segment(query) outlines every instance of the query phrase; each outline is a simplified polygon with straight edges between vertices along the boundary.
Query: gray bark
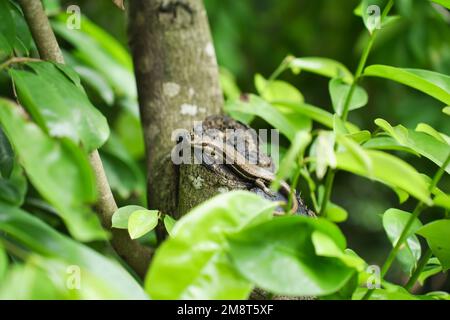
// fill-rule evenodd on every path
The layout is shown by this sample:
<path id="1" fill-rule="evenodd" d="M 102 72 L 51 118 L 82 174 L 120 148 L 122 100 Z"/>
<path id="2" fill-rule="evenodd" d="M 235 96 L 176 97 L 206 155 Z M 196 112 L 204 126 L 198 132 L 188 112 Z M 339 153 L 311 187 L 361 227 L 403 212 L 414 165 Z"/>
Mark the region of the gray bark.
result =
<path id="1" fill-rule="evenodd" d="M 148 175 L 148 196 L 149 206 L 175 217 L 179 217 L 178 203 L 184 202 L 179 197 L 179 171 L 172 163 L 169 155 L 175 143 L 171 138 L 175 129 L 191 129 L 195 121 L 201 121 L 208 115 L 221 113 L 223 102 L 222 92 L 220 88 L 216 58 L 205 9 L 201 0 L 134 0 L 130 3 L 129 22 L 129 40 L 134 62 L 137 82 L 141 117 L 145 138 Z"/>

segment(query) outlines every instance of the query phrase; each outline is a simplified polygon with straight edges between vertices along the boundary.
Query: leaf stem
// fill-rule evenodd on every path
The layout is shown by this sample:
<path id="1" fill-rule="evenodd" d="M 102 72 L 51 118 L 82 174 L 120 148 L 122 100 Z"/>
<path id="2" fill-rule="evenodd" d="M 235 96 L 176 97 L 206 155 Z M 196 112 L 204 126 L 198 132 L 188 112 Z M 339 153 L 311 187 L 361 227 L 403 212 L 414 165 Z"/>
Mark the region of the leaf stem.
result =
<path id="1" fill-rule="evenodd" d="M 330 169 L 327 174 L 325 184 L 325 190 L 324 195 L 322 201 L 320 205 L 320 216 L 324 216 L 326 208 L 330 200 L 332 188 L 334 181 L 335 175 L 335 171 L 334 169 Z"/>
<path id="2" fill-rule="evenodd" d="M 426 252 L 423 255 L 419 261 L 413 273 L 408 281 L 404 287 L 410 292 L 412 288 L 416 282 L 422 272 L 424 268 L 427 264 L 432 255 L 432 252 L 430 248 L 427 248 Z"/>
<path id="3" fill-rule="evenodd" d="M 372 33 L 369 40 L 364 49 L 359 61 L 358 66 L 349 91 L 346 98 L 341 118 L 345 124 L 345 122 L 348 116 L 350 104 L 355 90 L 358 82 L 361 77 L 368 58 L 371 50 L 373 46 L 375 39 L 379 29 L 375 29 Z M 326 208 L 331 196 L 331 190 L 334 182 L 335 174 L 335 170 L 330 169 L 327 174 L 326 180 L 325 191 L 324 195 L 322 200 L 320 213 L 322 214 L 325 212 Z M 394 0 L 389 0 L 385 7 L 380 18 L 381 24 L 387 16 L 392 7 L 394 3 Z"/>
<path id="4" fill-rule="evenodd" d="M 350 102 L 354 92 L 357 84 L 362 75 L 363 71 L 372 48 L 377 34 L 380 29 L 375 29 L 372 33 L 368 42 L 365 47 L 360 59 L 358 65 L 353 81 L 345 102 L 342 116 L 342 120 L 345 121 L 347 118 L 349 111 Z M 390 0 L 387 4 L 383 11 L 380 20 L 381 24 L 387 16 L 392 7 L 394 3 L 394 0 Z"/>
<path id="5" fill-rule="evenodd" d="M 397 242 L 393 248 L 390 252 L 385 262 L 382 267 L 380 275 L 382 280 L 386 274 L 389 270 L 400 248 L 408 236 L 411 227 L 415 219 L 418 218 L 425 206 L 423 202 L 419 201 L 414 210 L 403 229 L 401 234 Z M 447 166 L 450 162 L 450 152 L 443 164 L 436 173 L 429 187 L 429 191 L 432 192 L 439 182 Z M 365 300 L 369 299 L 372 294 L 374 290 L 370 289 L 365 294 L 362 299 Z"/>

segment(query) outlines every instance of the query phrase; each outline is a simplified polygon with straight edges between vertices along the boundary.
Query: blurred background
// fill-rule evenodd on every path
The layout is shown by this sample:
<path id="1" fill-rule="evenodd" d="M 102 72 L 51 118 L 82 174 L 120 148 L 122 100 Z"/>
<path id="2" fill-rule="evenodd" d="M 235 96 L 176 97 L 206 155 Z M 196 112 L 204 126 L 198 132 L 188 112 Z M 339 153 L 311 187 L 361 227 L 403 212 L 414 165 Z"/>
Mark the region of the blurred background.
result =
<path id="1" fill-rule="evenodd" d="M 361 18 L 352 13 L 360 2 L 356 0 L 337 1 L 333 0 L 251 0 L 239 1 L 205 0 L 219 63 L 224 68 L 233 74 L 242 92 L 256 92 L 252 81 L 256 72 L 268 77 L 286 56 L 290 54 L 298 57 L 319 56 L 338 60 L 354 72 L 368 35 Z M 401 67 L 430 69 L 444 74 L 450 74 L 450 13 L 441 7 L 433 6 L 426 0 L 397 0 L 393 13 L 402 16 L 380 32 L 367 65 L 376 63 Z M 333 201 L 349 211 L 349 219 L 340 225 L 349 240 L 349 247 L 355 250 L 370 264 L 382 264 L 390 246 L 382 228 L 380 215 L 389 207 L 398 207 L 398 198 L 392 191 L 380 184 L 348 174 L 339 172 L 332 196 Z M 362 85 L 369 93 L 369 105 L 350 114 L 350 119 L 362 128 L 372 130 L 376 127 L 373 120 L 381 116 L 393 125 L 401 124 L 413 130 L 419 122 L 424 122 L 450 136 L 450 125 L 441 112 L 441 105 L 433 99 L 409 88 L 384 80 L 371 78 L 363 80 Z M 111 4 L 111 1 L 91 1 L 85 0 L 76 2 L 81 8 L 81 12 L 109 33 L 126 47 L 126 15 Z M 304 94 L 306 102 L 332 111 L 328 88 L 328 79 L 307 73 L 296 75 L 286 72 L 280 78 L 295 85 Z M 108 109 L 120 139 L 134 158 L 140 160 L 141 168 L 133 168 L 142 172 L 143 149 L 138 132 L 129 132 L 130 125 L 134 120 L 126 114 L 115 119 L 114 112 Z M 413 165 L 421 172 L 432 175 L 437 168 L 428 160 L 402 154 L 403 158 Z M 121 181 L 131 179 L 125 172 L 122 176 L 110 177 L 116 186 L 115 190 L 126 203 L 134 196 Z M 432 279 L 427 290 L 442 289 L 447 280 L 443 276 Z M 119 160 L 104 150 L 107 167 L 120 166 Z M 135 190 L 143 202 L 143 180 L 128 181 L 141 186 Z M 440 186 L 445 192 L 450 192 L 450 182 L 447 175 Z M 412 199 L 399 207 L 404 210 L 412 210 L 416 202 Z M 440 213 L 428 211 L 422 215 L 424 221 Z M 398 267 L 390 274 L 391 279 L 398 278 L 400 271 Z M 74 1 L 61 1 L 65 7 Z M 301 188 L 306 183 L 300 182 Z"/>

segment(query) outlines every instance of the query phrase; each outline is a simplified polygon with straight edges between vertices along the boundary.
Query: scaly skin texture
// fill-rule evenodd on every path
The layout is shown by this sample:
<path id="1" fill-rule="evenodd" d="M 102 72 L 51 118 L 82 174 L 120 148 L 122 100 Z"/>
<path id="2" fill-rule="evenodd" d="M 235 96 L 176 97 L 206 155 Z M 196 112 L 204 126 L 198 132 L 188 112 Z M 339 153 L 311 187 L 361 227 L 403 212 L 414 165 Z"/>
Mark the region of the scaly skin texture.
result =
<path id="1" fill-rule="evenodd" d="M 219 162 L 217 163 L 225 164 L 231 168 L 239 176 L 244 179 L 251 181 L 269 195 L 273 195 L 269 188 L 271 183 L 276 180 L 276 176 L 271 172 L 255 164 L 249 163 L 249 161 L 233 147 L 225 143 L 220 143 L 219 141 L 211 139 L 207 137 L 202 137 L 202 138 L 192 141 L 191 145 L 195 148 L 199 148 L 203 152 L 210 154 Z M 290 187 L 286 182 L 282 181 L 280 183 L 281 191 L 286 198 L 290 197 L 292 192 Z M 292 200 L 292 206 L 290 212 L 293 213 L 297 212 L 298 208 L 298 202 L 295 195 Z"/>
<path id="2" fill-rule="evenodd" d="M 197 194 L 199 198 L 212 196 L 218 193 L 234 189 L 250 190 L 269 200 L 285 203 L 291 194 L 291 187 L 284 181 L 280 181 L 280 193 L 274 193 L 269 188 L 271 182 L 275 180 L 275 167 L 270 158 L 260 150 L 257 138 L 249 127 L 225 116 L 210 116 L 192 130 L 190 136 L 186 138 L 189 146 L 194 148 L 197 164 L 182 165 L 180 171 L 187 180 L 187 184 L 182 184 L 180 190 Z M 292 190 L 292 200 L 290 212 L 304 215 L 315 216 L 303 203 L 300 197 Z M 285 214 L 279 207 L 274 214 Z M 203 201 L 196 202 L 194 200 L 191 204 L 196 205 Z M 187 209 L 182 208 L 181 212 Z M 189 183 L 193 181 L 198 183 Z M 191 190 L 196 188 L 199 190 Z"/>

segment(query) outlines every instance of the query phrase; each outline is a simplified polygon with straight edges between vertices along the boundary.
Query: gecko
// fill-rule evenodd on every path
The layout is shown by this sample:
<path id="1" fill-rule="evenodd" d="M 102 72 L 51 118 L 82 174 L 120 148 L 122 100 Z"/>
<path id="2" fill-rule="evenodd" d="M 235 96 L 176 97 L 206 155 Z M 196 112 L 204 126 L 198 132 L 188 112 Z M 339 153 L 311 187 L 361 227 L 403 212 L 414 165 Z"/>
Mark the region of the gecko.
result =
<path id="1" fill-rule="evenodd" d="M 222 161 L 220 163 L 229 166 L 238 175 L 242 178 L 253 183 L 269 195 L 273 196 L 273 193 L 268 186 L 274 181 L 277 180 L 275 174 L 255 164 L 252 164 L 247 161 L 245 157 L 229 144 L 204 136 L 200 138 L 194 139 L 190 142 L 192 147 L 206 151 L 217 160 Z M 291 187 L 284 181 L 280 181 L 280 189 L 283 195 L 288 199 L 291 197 Z M 297 212 L 299 204 L 295 194 L 292 197 L 292 206 L 290 210 L 291 214 Z"/>

